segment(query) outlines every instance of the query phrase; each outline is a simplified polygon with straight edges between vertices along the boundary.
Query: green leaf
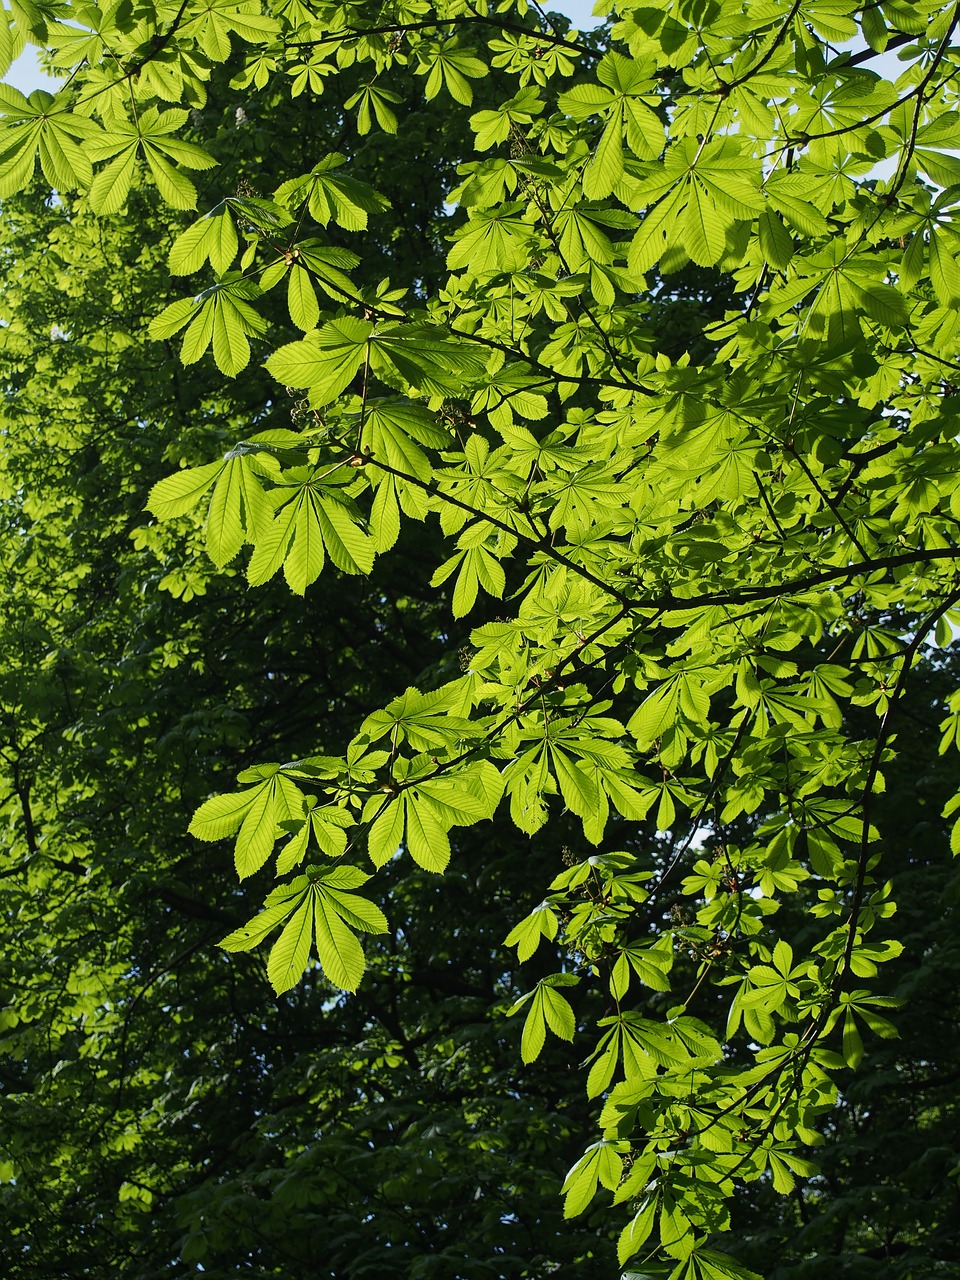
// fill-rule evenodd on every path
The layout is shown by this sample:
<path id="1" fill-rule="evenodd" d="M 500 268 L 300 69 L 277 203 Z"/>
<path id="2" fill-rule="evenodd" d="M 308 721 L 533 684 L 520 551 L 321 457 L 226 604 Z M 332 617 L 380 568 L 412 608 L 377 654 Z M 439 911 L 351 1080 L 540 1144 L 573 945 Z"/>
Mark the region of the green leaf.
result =
<path id="1" fill-rule="evenodd" d="M 339 153 L 333 153 L 320 162 L 309 175 L 280 185 L 275 194 L 277 202 L 294 210 L 306 201 L 311 216 L 324 227 L 332 220 L 347 230 L 357 231 L 367 229 L 368 215 L 381 213 L 389 207 L 389 202 L 364 183 L 334 172 L 345 164 L 345 157 Z"/>
<path id="2" fill-rule="evenodd" d="M 384 805 L 372 826 L 368 838 L 368 851 L 371 859 L 376 867 L 381 867 L 398 852 L 403 838 L 405 811 L 405 802 L 401 799 L 395 799 Z"/>
<path id="3" fill-rule="evenodd" d="M 266 362 L 267 369 L 280 382 L 290 386 L 309 388 L 311 406 L 318 407 L 336 398 L 350 383 L 364 362 L 368 340 L 373 331 L 371 323 L 343 316 L 339 320 L 327 322 L 306 338 L 279 348 Z"/>
<path id="4" fill-rule="evenodd" d="M 231 952 L 248 951 L 261 944 L 277 925 L 286 920 L 303 900 L 306 890 L 302 877 L 289 886 L 283 886 L 270 894 L 263 910 L 248 923 L 229 934 L 218 945 L 223 949 Z"/>
<path id="5" fill-rule="evenodd" d="M 136 167 L 136 148 L 129 148 L 111 161 L 94 176 L 88 194 L 91 206 L 98 215 L 107 216 L 119 212 L 126 202 L 132 183 Z"/>
<path id="6" fill-rule="evenodd" d="M 268 977 L 274 990 L 278 995 L 290 989 L 300 981 L 309 961 L 314 909 L 313 902 L 309 894 L 290 918 L 270 952 L 267 964 Z"/>
<path id="7" fill-rule="evenodd" d="M 323 883 L 323 896 L 330 906 L 350 927 L 363 932 L 376 933 L 388 932 L 388 924 L 384 913 L 371 901 L 358 895 L 344 892 L 331 886 L 331 877 L 325 877 Z"/>
<path id="8" fill-rule="evenodd" d="M 189 826 L 190 833 L 201 840 L 218 840 L 238 830 L 235 852 L 237 870 L 241 879 L 254 873 L 269 857 L 279 830 L 279 823 L 293 817 L 300 809 L 302 794 L 293 782 L 278 773 L 256 786 L 239 793 L 213 797 L 198 808 Z"/>
<path id="9" fill-rule="evenodd" d="M 405 838 L 407 849 L 413 858 L 423 869 L 437 873 L 444 872 L 449 861 L 451 850 L 447 832 L 438 819 L 433 807 L 423 801 L 416 791 L 406 791 L 404 795 L 406 814 Z"/>
<path id="10" fill-rule="evenodd" d="M 369 574 L 372 569 L 375 551 L 373 540 L 362 528 L 349 509 L 334 491 L 318 496 L 316 507 L 316 515 L 326 551 L 335 565 L 346 573 Z"/>
<path id="11" fill-rule="evenodd" d="M 662 735 L 675 720 L 678 712 L 679 690 L 677 683 L 668 682 L 660 687 L 646 699 L 627 725 L 628 730 L 636 736 L 639 745 L 643 746 L 650 743 Z"/>
<path id="12" fill-rule="evenodd" d="M 656 1223 L 657 1201 L 655 1197 L 649 1197 L 630 1221 L 623 1229 L 618 1240 L 618 1261 L 622 1267 L 630 1257 L 638 1252 L 647 1241 Z"/>
<path id="13" fill-rule="evenodd" d="M 250 348 L 240 314 L 228 298 L 224 298 L 214 313 L 212 342 L 215 361 L 221 372 L 233 376 L 245 367 L 250 358 Z"/>
<path id="14" fill-rule="evenodd" d="M 557 991 L 549 986 L 545 985 L 541 988 L 543 1007 L 543 1015 L 549 1029 L 560 1038 L 572 1041 L 575 1030 L 575 1021 L 573 1011 L 568 1001 Z"/>
<path id="15" fill-rule="evenodd" d="M 173 274 L 188 274 L 199 271 L 208 260 L 217 274 L 222 274 L 230 268 L 238 251 L 239 242 L 228 202 L 224 202 L 180 234 L 172 246 L 168 259 L 170 269 Z"/>
<path id="16" fill-rule="evenodd" d="M 504 941 L 505 946 L 516 946 L 518 962 L 524 963 L 536 952 L 542 939 L 554 940 L 558 930 L 558 921 L 556 913 L 547 903 L 542 903 L 538 908 L 512 929 Z"/>
<path id="17" fill-rule="evenodd" d="M 227 464 L 222 460 L 178 472 L 157 482 L 151 490 L 147 502 L 147 507 L 159 520 L 164 521 L 185 514 L 194 508 Z"/>
<path id="18" fill-rule="evenodd" d="M 862 1041 L 853 1012 L 849 1008 L 844 1017 L 842 1047 L 843 1057 L 848 1066 L 855 1070 L 859 1067 L 863 1059 L 863 1048 Z"/>
<path id="19" fill-rule="evenodd" d="M 144 153 L 148 166 L 161 196 L 166 203 L 180 210 L 191 210 L 196 208 L 197 193 L 194 184 L 165 158 L 155 146 L 145 144 Z"/>
<path id="20" fill-rule="evenodd" d="M 773 267 L 782 270 L 788 266 L 794 254 L 793 241 L 781 218 L 771 210 L 764 210 L 758 220 L 758 228 L 760 248 L 764 257 Z"/>
<path id="21" fill-rule="evenodd" d="M 748 1269 L 734 1259 L 725 1254 L 709 1250 L 698 1248 L 692 1256 L 696 1259 L 702 1277 L 706 1280 L 763 1280 L 758 1274 Z"/>
<path id="22" fill-rule="evenodd" d="M 241 825 L 253 802 L 253 792 L 248 792 L 225 794 L 212 797 L 203 803 L 196 811 L 189 826 L 189 832 L 198 839 L 211 841 L 220 839 L 233 834 Z"/>
<path id="23" fill-rule="evenodd" d="M 955 257 L 949 250 L 941 237 L 934 233 L 930 235 L 929 255 L 930 278 L 937 296 L 942 305 L 948 307 L 960 307 L 960 268 Z M 919 241 L 919 237 L 914 238 Z"/>
<path id="24" fill-rule="evenodd" d="M 288 282 L 288 308 L 291 319 L 301 330 L 308 331 L 314 329 L 318 323 L 320 312 L 316 296 L 307 271 L 303 267 L 295 266 L 289 271 Z"/>
<path id="25" fill-rule="evenodd" d="M 343 990 L 355 991 L 360 983 L 365 967 L 364 955 L 359 943 L 334 907 L 329 895 L 321 892 L 316 896 L 315 911 L 315 926 L 317 951 L 321 964 L 328 979 Z"/>
<path id="26" fill-rule="evenodd" d="M 188 299 L 179 299 L 167 306 L 151 323 L 148 331 L 151 338 L 159 340 L 171 337 L 178 332 L 196 315 L 197 305 L 193 298 Z"/>

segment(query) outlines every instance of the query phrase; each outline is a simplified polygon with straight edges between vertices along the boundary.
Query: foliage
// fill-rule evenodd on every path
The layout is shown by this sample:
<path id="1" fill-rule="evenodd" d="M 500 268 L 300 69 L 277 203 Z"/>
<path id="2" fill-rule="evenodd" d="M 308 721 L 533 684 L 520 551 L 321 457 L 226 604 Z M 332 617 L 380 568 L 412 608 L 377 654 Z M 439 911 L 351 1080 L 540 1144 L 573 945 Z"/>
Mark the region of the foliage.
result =
<path id="1" fill-rule="evenodd" d="M 837 1108 L 825 1119 L 824 1144 L 817 1152 L 820 1175 L 788 1198 L 758 1187 L 740 1203 L 736 1224 L 739 1256 L 754 1267 L 768 1268 L 772 1280 L 800 1280 L 823 1272 L 854 1278 L 950 1275 L 960 1259 L 956 1232 L 960 1138 L 955 1083 L 958 1027 L 953 996 L 958 955 L 956 921 L 958 876 L 948 857 L 949 825 L 937 816 L 956 785 L 953 761 L 937 753 L 937 724 L 943 714 L 943 699 L 956 684 L 955 656 L 946 663 L 936 660 L 918 670 L 910 704 L 899 721 L 898 755 L 910 768 L 892 772 L 888 794 L 878 798 L 878 823 L 884 831 L 883 865 L 898 889 L 897 931 L 906 951 L 890 966 L 887 989 L 902 1003 L 896 1014 L 898 1037 L 872 1046 L 866 1069 L 844 1082 Z M 797 938 L 803 938 L 804 923 L 797 919 Z"/>
<path id="2" fill-rule="evenodd" d="M 174 295 L 165 263 L 173 233 L 149 190 L 138 191 L 125 215 L 96 223 L 74 202 L 47 200 L 43 191 L 4 205 L 0 244 L 4 262 L 2 728 L 4 852 L 0 888 L 5 945 L 0 956 L 0 1216 L 5 1228 L 5 1276 L 178 1276 L 197 1267 L 218 1278 L 251 1269 L 292 1277 L 434 1274 L 548 1274 L 558 1266 L 586 1275 L 611 1241 L 563 1223 L 560 1183 L 589 1132 L 573 1075 L 554 1057 L 524 1069 L 502 1017 L 517 975 L 500 949 L 504 918 L 533 875 L 550 875 L 550 846 L 517 863 L 504 830 L 477 833 L 440 895 L 433 879 L 398 866 L 387 871 L 391 933 L 374 938 L 371 974 L 359 999 L 341 1000 L 318 975 L 277 1001 L 257 956 L 226 957 L 214 944 L 251 914 L 247 893 L 233 882 L 230 852 L 185 837 L 189 817 L 217 775 L 233 776 L 243 755 L 306 751 L 317 733 L 341 747 L 356 708 L 376 708 L 394 687 L 436 677 L 452 634 L 444 603 L 423 585 L 420 566 L 429 552 L 416 527 L 405 535 L 390 573 L 349 579 L 334 593 L 313 592 L 294 615 L 280 584 L 250 594 L 241 575 L 216 573 L 206 556 L 201 521 L 148 528 L 141 513 L 150 486 L 174 464 L 222 448 L 253 415 L 269 426 L 265 382 L 223 380 L 213 365 L 184 368 L 145 333 L 147 320 Z M 207 107 L 203 134 L 229 164 L 267 169 L 277 136 L 297 146 L 296 117 L 278 99 L 238 131 L 230 103 Z M 431 182 L 394 171 L 395 150 L 369 144 L 365 161 L 407 198 L 405 217 L 428 231 L 442 215 L 442 165 Z M 414 262 L 384 242 L 398 268 L 431 269 L 428 235 Z"/>
<path id="3" fill-rule="evenodd" d="M 453 618 L 434 634 L 457 651 L 459 618 L 472 624 L 459 674 L 443 663 L 362 708 L 348 737 L 337 727 L 238 772 L 238 787 L 201 803 L 189 828 L 200 841 L 232 840 L 239 877 L 258 875 L 282 842 L 265 907 L 220 940 L 232 952 L 269 944 L 267 974 L 279 994 L 303 977 L 353 992 L 391 919 L 370 896 L 408 864 L 439 874 L 476 825 L 509 820 L 536 848 L 574 846 L 563 871 L 555 858 L 507 940 L 536 973 L 514 1006 L 523 1062 L 575 1040 L 598 1131 L 565 1179 L 565 1213 L 618 1222 L 619 1259 L 680 1280 L 752 1275 L 716 1247 L 740 1184 L 787 1194 L 817 1171 L 810 1157 L 844 1082 L 876 1041 L 896 1036 L 896 1005 L 877 969 L 902 954 L 881 842 L 884 780 L 917 670 L 960 620 L 954 527 L 960 514 L 953 373 L 958 361 L 956 26 L 960 11 L 931 4 L 612 4 L 603 35 L 588 39 L 524 4 L 319 3 L 179 5 L 15 7 L 9 53 L 25 35 L 48 46 L 71 80 L 56 97 L 3 90 L 0 195 L 13 195 L 39 170 L 56 191 L 78 190 L 81 221 L 117 213 L 145 181 L 172 210 L 203 210 L 187 227 L 171 212 L 170 272 L 194 282 L 152 317 L 152 338 L 177 345 L 181 362 L 234 379 L 261 403 L 217 448 L 198 440 L 183 468 L 152 485 L 145 542 L 199 526 L 213 565 L 259 589 L 282 575 L 295 596 L 375 575 L 420 537 L 421 596 L 448 599 Z M 403 135 L 402 111 L 423 84 L 425 119 L 460 122 L 446 270 L 393 281 L 364 262 L 376 219 L 395 216 L 364 157 L 332 144 L 291 160 L 265 197 L 257 172 L 235 193 L 217 189 L 213 152 L 188 132 L 216 67 L 234 58 L 232 87 L 336 100 L 343 136 Z M 721 279 L 726 312 L 660 344 L 658 320 L 684 292 L 690 265 Z M 958 741 L 955 699 L 942 723 L 946 751 Z M 303 397 L 284 417 L 279 387 Z M 275 301 L 282 286 L 293 338 Z M 803 947 L 789 918 L 804 912 Z"/>

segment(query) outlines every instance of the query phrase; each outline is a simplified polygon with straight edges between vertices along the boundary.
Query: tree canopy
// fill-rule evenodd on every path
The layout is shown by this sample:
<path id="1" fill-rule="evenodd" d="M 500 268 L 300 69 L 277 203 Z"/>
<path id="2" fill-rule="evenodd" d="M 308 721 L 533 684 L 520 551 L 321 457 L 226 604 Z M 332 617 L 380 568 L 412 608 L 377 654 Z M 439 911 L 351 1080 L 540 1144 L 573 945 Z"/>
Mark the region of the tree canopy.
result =
<path id="1" fill-rule="evenodd" d="M 599 1 L 603 25 L 588 34 L 525 0 L 389 0 L 383 4 L 251 0 L 93 5 L 13 0 L 0 21 L 0 63 L 34 42 L 64 79 L 56 94 L 0 87 L 3 603 L 4 981 L 0 1202 L 13 1224 L 13 1275 L 471 1276 L 625 1275 L 711 1280 L 809 1276 L 833 1255 L 846 1276 L 948 1274 L 956 1265 L 956 1109 L 936 1073 L 955 1050 L 957 792 L 952 777 L 960 716 L 951 645 L 960 617 L 960 451 L 957 444 L 960 10 L 927 3 Z"/>

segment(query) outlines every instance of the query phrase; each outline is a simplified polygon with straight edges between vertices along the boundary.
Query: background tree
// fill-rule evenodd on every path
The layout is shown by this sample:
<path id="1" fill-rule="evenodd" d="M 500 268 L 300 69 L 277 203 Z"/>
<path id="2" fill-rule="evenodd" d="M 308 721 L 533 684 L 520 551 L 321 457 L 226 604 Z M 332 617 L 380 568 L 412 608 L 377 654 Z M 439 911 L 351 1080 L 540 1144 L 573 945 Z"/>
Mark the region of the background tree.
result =
<path id="1" fill-rule="evenodd" d="M 528 1065 L 574 1040 L 599 1136 L 567 1174 L 564 1213 L 587 1227 L 533 1241 L 511 1198 L 481 1208 L 477 1226 L 495 1275 L 568 1263 L 609 1273 L 603 1242 L 619 1230 L 618 1257 L 677 1280 L 743 1279 L 744 1267 L 716 1249 L 738 1186 L 767 1217 L 742 1248 L 781 1229 L 764 1193 L 800 1194 L 812 1254 L 843 1176 L 804 1151 L 864 1120 L 853 1088 L 838 1090 L 864 1060 L 864 1038 L 896 1035 L 878 966 L 903 956 L 884 859 L 883 784 L 904 706 L 921 698 L 930 642 L 949 645 L 959 593 L 953 566 L 957 466 L 951 382 L 960 281 L 955 262 L 956 14 L 937 7 L 618 7 L 605 33 L 588 41 L 522 4 L 495 14 L 454 1 L 438 8 L 307 6 L 16 11 L 9 53 L 27 32 L 73 73 L 59 96 L 4 94 L 0 194 L 28 183 L 36 155 L 49 186 L 83 191 L 63 238 L 81 249 L 150 182 L 173 209 L 192 209 L 216 159 L 201 132 L 234 42 L 249 49 L 230 86 L 273 93 L 288 72 L 294 96 L 338 85 L 330 121 L 302 112 L 309 157 L 287 154 L 272 183 L 227 184 L 196 223 L 170 222 L 172 276 L 214 272 L 153 315 L 150 335 L 177 348 L 184 367 L 236 377 L 238 390 L 181 398 L 180 471 L 153 484 L 137 550 L 167 563 L 162 587 L 213 601 L 235 589 L 237 556 L 257 589 L 283 575 L 296 598 L 336 570 L 350 581 L 376 671 L 337 682 L 301 725 L 305 604 L 282 605 L 257 698 L 243 666 L 228 697 L 249 712 L 249 747 L 288 762 L 255 764 L 195 812 L 190 831 L 213 844 L 232 837 L 241 880 L 260 872 L 279 842 L 276 885 L 247 924 L 224 906 L 225 951 L 254 952 L 269 937 L 266 975 L 279 996 L 305 981 L 344 1027 L 379 996 L 376 1054 L 356 1079 L 364 1125 L 383 1103 L 381 1131 L 346 1144 L 368 1163 L 398 1122 L 386 1068 L 442 1080 L 421 1040 L 456 1069 L 446 1146 L 425 1129 L 412 1191 L 407 1156 L 376 1192 L 405 1206 L 369 1263 L 459 1267 L 465 1226 L 427 1192 L 473 1141 L 490 1152 L 489 1185 L 504 1185 L 495 1141 L 476 1132 L 517 1121 L 532 1154 L 577 1144 L 581 1106 L 551 1087 L 547 1140 L 536 1081 L 498 1076 L 504 1029 L 448 1045 L 408 983 L 454 997 L 468 1027 L 481 1006 L 521 1014 L 520 1057 Z M 30 863 L 59 831 L 105 841 L 103 769 L 132 760 L 99 727 L 117 678 L 95 660 L 98 733 L 65 724 L 80 761 L 31 764 L 73 695 L 57 659 L 63 702 L 48 679 L 24 705 L 11 693 L 11 798 Z M 421 87 L 461 180 L 446 265 L 375 231 L 392 177 L 358 138 L 396 134 Z M 269 1215 L 237 1210 L 256 1178 L 242 1176 L 197 1214 L 182 1250 L 237 1248 L 230 1222 L 251 1265 L 282 1266 L 257 1239 Z M 38 507 L 29 461 L 14 469 L 9 510 L 19 541 L 40 549 L 73 503 Z M 437 952 L 438 891 L 428 880 L 454 855 L 468 926 Z M 91 963 L 84 1016 L 110 1024 L 119 1006 L 95 984 L 131 981 L 130 951 Z M 922 1232 L 880 1226 L 848 1242 L 859 1267 L 912 1250 Z M 521 998 L 492 948 L 495 919 L 533 974 Z M 310 1169 L 322 1158 L 311 1115 L 284 1155 Z M 108 864 L 114 878 L 143 830 L 127 817 Z M 439 232 L 441 188 L 432 188 L 409 226 Z M 152 1196 L 148 1163 L 124 1177 L 124 1204 Z M 346 243 L 361 232 L 395 273 L 392 282 Z M 892 81 L 873 70 L 887 47 L 903 47 L 904 72 Z M 163 889 L 196 909 L 197 872 Z M 136 399 L 132 435 L 149 441 L 150 402 Z M 501 904 L 522 894 L 533 911 L 504 922 Z M 128 1000 L 131 1013 L 166 974 L 152 972 Z M 949 748 L 960 716 L 949 696 L 942 725 Z M 263 341 L 268 375 L 242 373 Z M 122 1027 L 118 1078 L 126 1090 L 128 1032 Z M 51 336 L 72 350 L 76 331 L 59 324 Z M 267 614 L 243 598 L 252 633 Z M 201 540 L 224 580 L 196 561 Z M 131 864 L 116 902 L 143 879 Z M 105 508 L 93 566 L 112 528 Z M 337 989 L 361 992 L 346 1016 Z M 15 1199 L 30 1179 L 11 1163 Z M 137 254 L 122 274 L 149 279 Z M 297 1178 L 280 1197 L 310 1198 Z M 164 812 L 183 806 L 183 779 Z M 214 650 L 231 634 L 216 620 Z"/>

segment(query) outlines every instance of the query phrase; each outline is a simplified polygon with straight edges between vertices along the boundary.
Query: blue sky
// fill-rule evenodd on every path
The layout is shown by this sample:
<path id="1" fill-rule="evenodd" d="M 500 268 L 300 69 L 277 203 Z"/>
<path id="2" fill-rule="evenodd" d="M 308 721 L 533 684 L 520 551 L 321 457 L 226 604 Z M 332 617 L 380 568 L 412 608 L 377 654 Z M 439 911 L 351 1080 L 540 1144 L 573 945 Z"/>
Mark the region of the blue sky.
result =
<path id="1" fill-rule="evenodd" d="M 2 77 L 4 83 L 10 84 L 26 94 L 38 87 L 49 88 L 53 82 L 42 72 L 37 59 L 37 51 L 35 47 L 29 46 L 15 61 L 9 69 L 6 75 Z"/>

